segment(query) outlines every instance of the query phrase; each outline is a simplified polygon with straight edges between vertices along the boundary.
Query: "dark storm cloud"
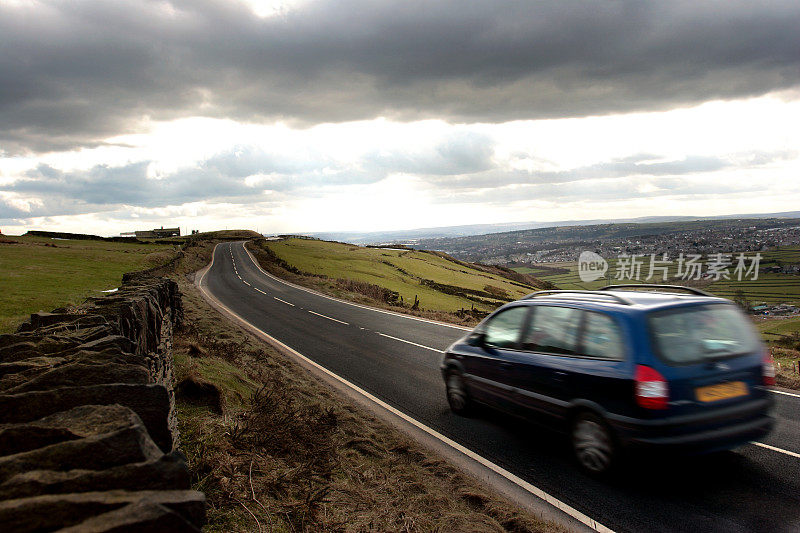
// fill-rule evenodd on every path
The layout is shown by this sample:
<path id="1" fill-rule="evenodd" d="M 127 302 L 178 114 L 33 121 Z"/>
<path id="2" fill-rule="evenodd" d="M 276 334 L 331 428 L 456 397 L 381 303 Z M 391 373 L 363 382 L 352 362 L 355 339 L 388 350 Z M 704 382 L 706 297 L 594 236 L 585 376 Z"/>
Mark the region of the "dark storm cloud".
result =
<path id="1" fill-rule="evenodd" d="M 38 200 L 31 208 L 30 212 L 23 211 L 8 204 L 0 204 L 0 218 L 20 218 L 22 212 L 26 217 L 52 216 L 100 211 L 124 205 L 142 207 L 162 207 L 212 199 L 217 202 L 250 203 L 265 199 L 259 195 L 262 191 L 246 185 L 243 179 L 225 174 L 212 167 L 206 166 L 180 171 L 163 179 L 147 179 L 148 162 L 142 162 L 119 167 L 97 166 L 87 171 L 64 172 L 46 165 L 41 165 L 13 183 L 0 186 L 0 191 L 15 193 L 22 197 L 32 197 Z"/>
<path id="2" fill-rule="evenodd" d="M 750 96 L 796 86 L 800 78 L 800 4 L 794 1 L 747 2 L 621 1 L 564 2 L 560 0 L 525 2 L 327 0 L 308 3 L 282 16 L 260 19 L 244 5 L 220 1 L 92 1 L 0 6 L 0 150 L 10 153 L 95 145 L 109 136 L 138 130 L 145 120 L 202 115 L 249 121 L 283 119 L 306 124 L 387 116 L 403 120 L 436 117 L 454 121 L 487 121 L 584 115 L 647 109 L 662 109 L 718 98 Z"/>

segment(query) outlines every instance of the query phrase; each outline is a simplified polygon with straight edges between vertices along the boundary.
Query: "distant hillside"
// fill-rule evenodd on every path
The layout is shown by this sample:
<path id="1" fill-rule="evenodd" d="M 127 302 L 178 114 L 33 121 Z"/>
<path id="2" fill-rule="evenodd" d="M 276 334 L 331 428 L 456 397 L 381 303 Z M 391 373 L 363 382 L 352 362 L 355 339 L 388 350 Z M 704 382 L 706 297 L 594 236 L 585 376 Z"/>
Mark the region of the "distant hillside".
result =
<path id="1" fill-rule="evenodd" d="M 67 240 L 91 240 L 113 242 L 118 242 L 139 243 L 140 241 L 134 237 L 102 237 L 96 235 L 49 231 L 37 230 L 32 230 L 25 233 L 24 236 L 31 237 L 36 237 Z"/>
<path id="2" fill-rule="evenodd" d="M 636 224 L 707 220 L 770 218 L 800 218 L 800 211 L 761 214 L 742 214 L 711 216 L 652 216 L 633 218 L 599 219 L 555 221 L 548 222 L 536 221 L 484 224 L 477 224 L 376 232 L 322 232 L 308 233 L 307 235 L 321 239 L 348 242 L 356 244 L 415 243 L 422 239 L 450 238 L 534 229 L 568 226 L 604 225 L 630 223 Z"/>
<path id="3" fill-rule="evenodd" d="M 276 241 L 258 241 L 258 246 L 264 253 L 258 258 L 265 267 L 278 270 L 277 274 L 344 298 L 350 293 L 402 310 L 422 310 L 451 313 L 458 312 L 481 316 L 502 304 L 551 285 L 527 274 L 522 274 L 502 267 L 468 264 L 441 253 L 391 248 L 367 248 L 327 241 L 294 238 Z"/>

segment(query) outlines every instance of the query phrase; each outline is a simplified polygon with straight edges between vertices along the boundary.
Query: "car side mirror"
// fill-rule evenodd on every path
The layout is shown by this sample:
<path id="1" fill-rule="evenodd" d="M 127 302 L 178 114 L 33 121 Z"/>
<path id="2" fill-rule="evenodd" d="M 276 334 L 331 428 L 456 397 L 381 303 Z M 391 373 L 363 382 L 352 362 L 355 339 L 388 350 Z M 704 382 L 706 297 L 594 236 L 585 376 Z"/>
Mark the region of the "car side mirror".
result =
<path id="1" fill-rule="evenodd" d="M 476 332 L 471 334 L 467 337 L 466 342 L 471 346 L 475 346 L 479 347 L 485 345 L 485 333 L 481 332 Z"/>

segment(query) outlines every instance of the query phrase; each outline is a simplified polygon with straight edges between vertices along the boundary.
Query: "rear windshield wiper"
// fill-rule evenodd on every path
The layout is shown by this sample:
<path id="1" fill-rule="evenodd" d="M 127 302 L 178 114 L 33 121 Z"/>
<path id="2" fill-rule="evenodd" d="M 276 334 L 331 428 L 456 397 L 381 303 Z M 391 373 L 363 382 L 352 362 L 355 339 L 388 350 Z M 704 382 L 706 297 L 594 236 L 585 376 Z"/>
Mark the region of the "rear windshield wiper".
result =
<path id="1" fill-rule="evenodd" d="M 727 351 L 724 349 L 715 349 L 713 350 L 706 350 L 704 353 L 704 358 L 705 362 L 709 365 L 713 365 L 723 360 L 728 359 L 733 356 L 737 355 L 738 352 L 732 351 Z"/>

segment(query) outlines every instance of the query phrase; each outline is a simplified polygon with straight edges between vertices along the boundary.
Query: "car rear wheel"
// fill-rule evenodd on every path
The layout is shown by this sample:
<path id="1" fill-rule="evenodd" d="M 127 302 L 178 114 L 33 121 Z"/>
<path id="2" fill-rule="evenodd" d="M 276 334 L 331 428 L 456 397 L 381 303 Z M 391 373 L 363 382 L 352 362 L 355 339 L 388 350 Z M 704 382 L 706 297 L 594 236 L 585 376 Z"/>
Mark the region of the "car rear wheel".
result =
<path id="1" fill-rule="evenodd" d="M 602 476 L 610 473 L 616 463 L 617 455 L 615 443 L 608 427 L 601 418 L 594 414 L 586 412 L 578 415 L 575 419 L 572 426 L 572 442 L 574 454 L 581 468 L 588 473 L 595 476 Z"/>
<path id="2" fill-rule="evenodd" d="M 454 369 L 447 373 L 446 386 L 447 398 L 451 411 L 459 415 L 466 416 L 470 414 L 472 410 L 472 402 L 467 391 L 462 375 Z"/>

